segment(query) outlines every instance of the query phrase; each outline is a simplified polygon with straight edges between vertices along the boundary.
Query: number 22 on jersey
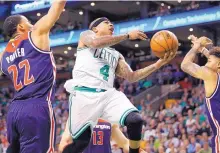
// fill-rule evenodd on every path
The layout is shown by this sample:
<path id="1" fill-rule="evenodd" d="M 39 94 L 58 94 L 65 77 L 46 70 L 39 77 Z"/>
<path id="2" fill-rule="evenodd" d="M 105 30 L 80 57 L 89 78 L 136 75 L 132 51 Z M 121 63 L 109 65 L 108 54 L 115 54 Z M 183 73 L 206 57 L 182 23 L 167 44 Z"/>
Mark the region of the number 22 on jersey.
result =
<path id="1" fill-rule="evenodd" d="M 24 60 L 20 62 L 19 61 L 18 67 L 16 65 L 12 65 L 8 67 L 8 73 L 11 74 L 12 72 L 13 81 L 15 90 L 18 91 L 23 88 L 24 84 L 26 86 L 34 82 L 35 79 L 34 78 L 32 74 L 30 77 L 30 65 L 28 60 L 26 59 Z M 18 68 L 19 68 L 20 71 L 20 69 L 24 69 L 24 76 L 22 81 L 18 81 L 18 75 L 19 73 Z"/>

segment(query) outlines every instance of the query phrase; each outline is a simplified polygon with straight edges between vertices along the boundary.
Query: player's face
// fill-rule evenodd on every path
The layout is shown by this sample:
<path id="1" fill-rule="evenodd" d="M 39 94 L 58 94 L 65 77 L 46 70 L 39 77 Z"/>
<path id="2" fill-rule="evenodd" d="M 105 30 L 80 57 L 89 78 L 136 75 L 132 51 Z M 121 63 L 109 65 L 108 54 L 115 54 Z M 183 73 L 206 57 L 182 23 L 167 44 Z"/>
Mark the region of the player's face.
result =
<path id="1" fill-rule="evenodd" d="M 101 22 L 96 28 L 97 28 L 97 32 L 100 33 L 98 34 L 103 36 L 106 35 L 113 35 L 114 29 L 114 28 L 113 24 L 109 21 L 105 21 Z"/>
<path id="2" fill-rule="evenodd" d="M 207 62 L 205 66 L 215 71 L 217 71 L 220 65 L 220 61 L 219 58 L 215 57 L 214 55 L 210 55 Z"/>
<path id="3" fill-rule="evenodd" d="M 18 29 L 23 32 L 25 32 L 30 31 L 33 27 L 33 26 L 27 18 L 23 16 L 21 16 L 21 21 L 19 25 L 18 24 Z"/>

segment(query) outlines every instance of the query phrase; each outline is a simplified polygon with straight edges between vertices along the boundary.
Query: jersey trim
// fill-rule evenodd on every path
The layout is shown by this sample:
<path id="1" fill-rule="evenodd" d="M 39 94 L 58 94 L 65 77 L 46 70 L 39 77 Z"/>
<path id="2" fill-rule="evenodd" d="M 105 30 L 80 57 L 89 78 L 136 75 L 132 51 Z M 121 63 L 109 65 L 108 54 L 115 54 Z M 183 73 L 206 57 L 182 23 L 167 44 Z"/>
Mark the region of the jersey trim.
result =
<path id="1" fill-rule="evenodd" d="M 92 123 L 91 122 L 87 122 L 81 129 L 74 134 L 71 132 L 71 134 L 73 138 L 73 139 L 77 139 L 89 126 L 91 128 L 92 127 Z"/>
<path id="2" fill-rule="evenodd" d="M 79 51 L 89 48 L 87 47 L 80 47 L 82 48 L 77 48 L 77 51 Z"/>
<path id="3" fill-rule="evenodd" d="M 117 51 L 114 49 L 116 48 L 107 47 L 105 48 L 107 48 L 111 50 Z"/>
<path id="4" fill-rule="evenodd" d="M 135 108 L 131 108 L 129 109 L 126 111 L 125 111 L 121 117 L 119 122 L 121 126 L 125 126 L 124 123 L 125 120 L 128 114 L 132 112 L 140 112 Z"/>
<path id="5" fill-rule="evenodd" d="M 72 123 L 71 122 L 72 118 L 71 120 L 72 115 L 71 111 L 72 105 L 72 100 L 73 94 L 70 94 L 69 101 L 69 130 L 71 135 L 73 139 L 77 139 L 89 126 L 91 129 L 92 125 L 92 122 L 88 122 L 83 125 L 77 132 L 73 133 L 72 130 Z"/>
<path id="6" fill-rule="evenodd" d="M 28 38 L 31 44 L 34 48 L 36 51 L 43 53 L 50 54 L 51 53 L 51 49 L 50 51 L 42 50 L 35 46 L 31 38 L 31 31 L 29 31 L 28 34 Z"/>
<path id="7" fill-rule="evenodd" d="M 207 105 L 208 111 L 213 122 L 216 128 L 217 133 L 218 134 L 214 136 L 215 140 L 214 144 L 215 142 L 215 152 L 218 153 L 219 153 L 220 149 L 220 143 L 219 139 L 220 133 L 220 126 L 218 122 L 214 116 L 212 112 L 211 104 L 210 99 L 206 99 L 206 103 Z"/>
<path id="8" fill-rule="evenodd" d="M 217 73 L 217 77 L 218 77 L 216 86 L 214 92 L 210 95 L 212 96 L 207 97 L 205 97 L 209 99 L 213 98 L 217 91 L 219 87 L 220 78 L 219 73 Z"/>
<path id="9" fill-rule="evenodd" d="M 98 121 L 98 123 L 110 123 L 105 120 L 101 118 L 99 118 Z"/>
<path id="10" fill-rule="evenodd" d="M 91 92 L 96 93 L 103 92 L 107 91 L 104 89 L 92 88 L 81 86 L 83 87 L 76 86 L 75 85 L 74 90 L 77 90 L 83 92 L 83 91 L 86 92 Z"/>
<path id="11" fill-rule="evenodd" d="M 52 103 L 51 101 L 51 97 L 54 84 L 55 84 L 56 74 L 56 67 L 54 61 L 52 52 L 48 52 L 50 53 L 50 57 L 53 68 L 53 77 L 54 75 L 53 84 L 52 83 L 51 88 L 48 95 L 47 99 L 49 111 L 50 119 L 51 124 L 50 127 L 50 132 L 49 145 L 49 149 L 48 147 L 47 153 L 53 153 L 55 150 L 54 146 L 55 144 L 55 130 L 56 128 L 55 117 L 51 103 Z"/>

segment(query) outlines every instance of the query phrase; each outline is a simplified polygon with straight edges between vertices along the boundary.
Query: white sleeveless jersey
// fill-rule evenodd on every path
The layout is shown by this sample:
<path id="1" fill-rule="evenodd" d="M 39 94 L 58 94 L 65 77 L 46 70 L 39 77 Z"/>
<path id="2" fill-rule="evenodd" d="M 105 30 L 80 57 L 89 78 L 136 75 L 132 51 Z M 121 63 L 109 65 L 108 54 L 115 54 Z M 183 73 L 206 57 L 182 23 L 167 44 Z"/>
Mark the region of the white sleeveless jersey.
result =
<path id="1" fill-rule="evenodd" d="M 115 71 L 118 64 L 119 56 L 120 58 L 120 53 L 114 49 L 109 47 L 105 47 L 107 48 L 96 49 L 88 48 L 81 48 L 77 50 L 77 55 L 74 68 L 72 72 L 72 79 L 67 81 L 65 85 L 65 87 L 68 92 L 68 89 L 72 90 L 74 86 L 83 86 L 92 88 L 105 89 L 113 88 L 113 85 L 115 77 Z"/>

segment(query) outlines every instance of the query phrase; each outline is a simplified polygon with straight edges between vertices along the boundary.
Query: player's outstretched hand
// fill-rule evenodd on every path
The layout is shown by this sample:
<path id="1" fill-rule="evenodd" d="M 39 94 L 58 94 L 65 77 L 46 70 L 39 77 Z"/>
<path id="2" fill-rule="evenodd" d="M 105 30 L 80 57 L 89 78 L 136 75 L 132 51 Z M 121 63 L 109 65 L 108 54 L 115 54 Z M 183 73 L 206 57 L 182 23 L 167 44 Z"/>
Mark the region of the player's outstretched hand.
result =
<path id="1" fill-rule="evenodd" d="M 213 46 L 213 44 L 212 40 L 204 36 L 199 38 L 195 37 L 194 35 L 190 35 L 189 37 L 191 40 L 191 41 L 194 45 L 197 44 L 198 44 L 202 47 L 208 48 L 212 46 Z"/>
<path id="2" fill-rule="evenodd" d="M 134 40 L 138 39 L 143 40 L 147 40 L 147 35 L 143 32 L 139 30 L 136 30 L 132 31 L 128 33 L 129 37 L 130 40 Z"/>
<path id="3" fill-rule="evenodd" d="M 156 63 L 157 67 L 159 68 L 164 65 L 168 63 L 176 56 L 176 52 L 171 52 L 169 53 L 165 53 L 164 57 L 159 59 Z"/>

